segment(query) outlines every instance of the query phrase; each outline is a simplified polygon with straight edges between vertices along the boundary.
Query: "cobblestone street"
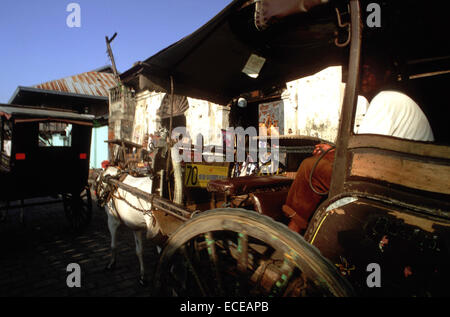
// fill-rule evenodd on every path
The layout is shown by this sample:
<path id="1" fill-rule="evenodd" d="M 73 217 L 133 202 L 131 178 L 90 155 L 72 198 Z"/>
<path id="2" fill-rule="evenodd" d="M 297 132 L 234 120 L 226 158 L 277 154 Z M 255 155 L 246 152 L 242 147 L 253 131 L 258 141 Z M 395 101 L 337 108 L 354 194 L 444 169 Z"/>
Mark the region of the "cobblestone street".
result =
<path id="1" fill-rule="evenodd" d="M 144 246 L 144 258 L 147 276 L 147 286 L 141 286 L 138 281 L 139 268 L 132 231 L 125 227 L 121 227 L 118 232 L 118 250 L 116 266 L 113 271 L 104 271 L 110 257 L 110 237 L 107 225 L 107 218 L 104 210 L 98 208 L 94 199 L 92 223 L 81 233 L 77 234 L 71 232 L 65 216 L 62 203 L 29 207 L 25 208 L 25 224 L 20 224 L 19 209 L 13 209 L 9 211 L 7 220 L 0 224 L 0 296 L 58 296 L 104 296 L 121 297 L 152 296 L 152 281 L 158 258 L 155 247 L 146 240 Z M 81 268 L 81 288 L 69 288 L 66 283 L 67 276 L 71 273 L 66 271 L 67 265 L 71 263 L 78 263 Z"/>

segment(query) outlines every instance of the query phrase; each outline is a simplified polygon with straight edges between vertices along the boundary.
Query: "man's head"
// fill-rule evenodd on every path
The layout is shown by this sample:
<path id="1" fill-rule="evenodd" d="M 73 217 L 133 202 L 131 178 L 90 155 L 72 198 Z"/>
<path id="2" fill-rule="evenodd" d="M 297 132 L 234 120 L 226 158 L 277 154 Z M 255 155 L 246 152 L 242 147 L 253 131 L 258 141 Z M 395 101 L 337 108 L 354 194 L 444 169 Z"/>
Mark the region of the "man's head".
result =
<path id="1" fill-rule="evenodd" d="M 383 62 L 380 58 L 366 57 L 363 62 L 361 69 L 361 82 L 360 91 L 366 98 L 371 99 L 383 86 L 387 84 L 391 74 L 391 71 L 385 59 Z"/>
<path id="2" fill-rule="evenodd" d="M 367 95 L 373 93 L 378 87 L 377 76 L 369 64 L 363 64 L 361 70 L 361 93 L 366 96 Z"/>

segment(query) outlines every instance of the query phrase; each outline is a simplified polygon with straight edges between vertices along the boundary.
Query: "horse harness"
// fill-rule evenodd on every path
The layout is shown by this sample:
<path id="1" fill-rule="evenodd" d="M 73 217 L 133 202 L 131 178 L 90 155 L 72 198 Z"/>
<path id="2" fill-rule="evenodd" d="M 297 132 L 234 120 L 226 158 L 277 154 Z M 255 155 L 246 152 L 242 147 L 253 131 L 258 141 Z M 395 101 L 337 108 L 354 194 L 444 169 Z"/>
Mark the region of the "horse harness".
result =
<path id="1" fill-rule="evenodd" d="M 101 208 L 103 207 L 113 198 L 124 201 L 128 206 L 140 212 L 145 216 L 146 214 L 152 218 L 152 224 L 154 225 L 156 220 L 151 210 L 147 210 L 136 206 L 132 204 L 127 200 L 121 196 L 118 190 L 118 186 L 107 182 L 107 187 L 102 195 L 98 197 L 98 202 Z M 105 176 L 101 175 L 99 182 L 99 184 L 102 184 L 106 178 L 112 178 L 116 179 L 121 182 L 130 174 L 120 171 L 116 176 L 109 175 Z M 117 207 L 114 202 L 115 209 L 118 219 L 123 222 L 118 212 L 117 211 Z M 153 205 L 153 203 L 151 200 L 150 204 Z M 117 192 L 117 195 L 113 194 Z M 98 189 L 97 192 L 98 194 Z"/>

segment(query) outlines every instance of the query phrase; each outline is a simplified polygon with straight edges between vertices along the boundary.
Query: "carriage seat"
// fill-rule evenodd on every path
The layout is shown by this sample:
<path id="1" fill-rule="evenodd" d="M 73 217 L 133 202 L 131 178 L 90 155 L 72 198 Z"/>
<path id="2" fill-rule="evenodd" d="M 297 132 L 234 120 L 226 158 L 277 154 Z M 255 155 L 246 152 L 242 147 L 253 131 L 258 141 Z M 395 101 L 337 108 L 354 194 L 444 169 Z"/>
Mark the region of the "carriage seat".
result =
<path id="1" fill-rule="evenodd" d="M 269 188 L 289 187 L 292 183 L 293 179 L 281 176 L 261 176 L 249 175 L 251 176 L 246 176 L 215 180 L 208 182 L 207 189 L 210 192 L 218 192 L 223 193 L 228 196 L 233 196 L 245 194 L 262 189 Z"/>
<path id="2" fill-rule="evenodd" d="M 271 191 L 252 193 L 250 195 L 255 211 L 259 213 L 270 217 L 277 221 L 287 224 L 289 221 L 288 217 L 286 217 L 282 211 L 282 207 L 286 200 L 289 190 L 290 189 L 284 189 L 277 191 Z"/>

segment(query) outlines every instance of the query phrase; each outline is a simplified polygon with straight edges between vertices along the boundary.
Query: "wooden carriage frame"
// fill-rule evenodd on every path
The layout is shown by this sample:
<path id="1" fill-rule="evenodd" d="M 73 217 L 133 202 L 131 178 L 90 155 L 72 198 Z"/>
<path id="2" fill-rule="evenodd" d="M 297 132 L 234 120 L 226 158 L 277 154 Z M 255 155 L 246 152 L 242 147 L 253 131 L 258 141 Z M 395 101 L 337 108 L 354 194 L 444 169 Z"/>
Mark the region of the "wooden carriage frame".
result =
<path id="1" fill-rule="evenodd" d="M 152 203 L 157 211 L 179 220 L 179 226 L 171 233 L 159 263 L 157 275 L 160 287 L 171 295 L 183 295 L 194 294 L 204 296 L 229 295 L 226 283 L 232 283 L 235 287 L 232 294 L 241 295 L 269 294 L 291 296 L 304 295 L 306 281 L 319 290 L 315 295 L 349 296 L 396 295 L 392 290 L 406 290 L 408 286 L 407 262 L 403 263 L 405 277 L 388 280 L 389 291 L 369 287 L 366 283 L 368 265 L 379 260 L 391 274 L 391 268 L 400 260 L 387 251 L 388 237 L 396 247 L 411 247 L 413 243 L 422 244 L 414 254 L 424 256 L 424 262 L 436 260 L 436 266 L 430 276 L 443 278 L 444 283 L 432 290 L 442 295 L 442 287 L 448 280 L 448 274 L 441 271 L 442 265 L 448 262 L 448 247 L 445 242 L 450 223 L 449 212 L 450 146 L 404 140 L 392 137 L 376 135 L 355 135 L 352 128 L 354 124 L 360 67 L 362 33 L 360 1 L 350 0 L 350 41 L 348 73 L 336 147 L 336 156 L 332 181 L 328 198 L 318 208 L 310 222 L 304 237 L 292 232 L 285 226 L 264 215 L 237 208 L 225 208 L 202 212 L 193 212 L 164 198 L 138 190 L 111 178 L 108 182 Z M 281 252 L 281 265 L 274 268 L 274 262 L 262 261 L 253 246 L 260 243 Z M 178 281 L 173 277 L 181 261 L 187 268 L 183 276 L 190 275 L 190 279 Z M 235 245 L 233 249 L 226 254 L 235 261 L 226 261 L 217 254 L 224 251 L 226 243 Z M 224 271 L 236 278 L 231 282 L 223 276 Z M 257 284 L 257 290 L 248 288 L 248 280 Z M 394 233 L 392 227 L 400 228 L 401 234 Z M 308 275 L 308 279 L 301 279 L 302 274 Z M 383 256 L 387 254 L 391 255 L 387 261 Z M 210 275 L 204 272 L 209 269 Z M 204 280 L 209 278 L 213 283 Z"/>

